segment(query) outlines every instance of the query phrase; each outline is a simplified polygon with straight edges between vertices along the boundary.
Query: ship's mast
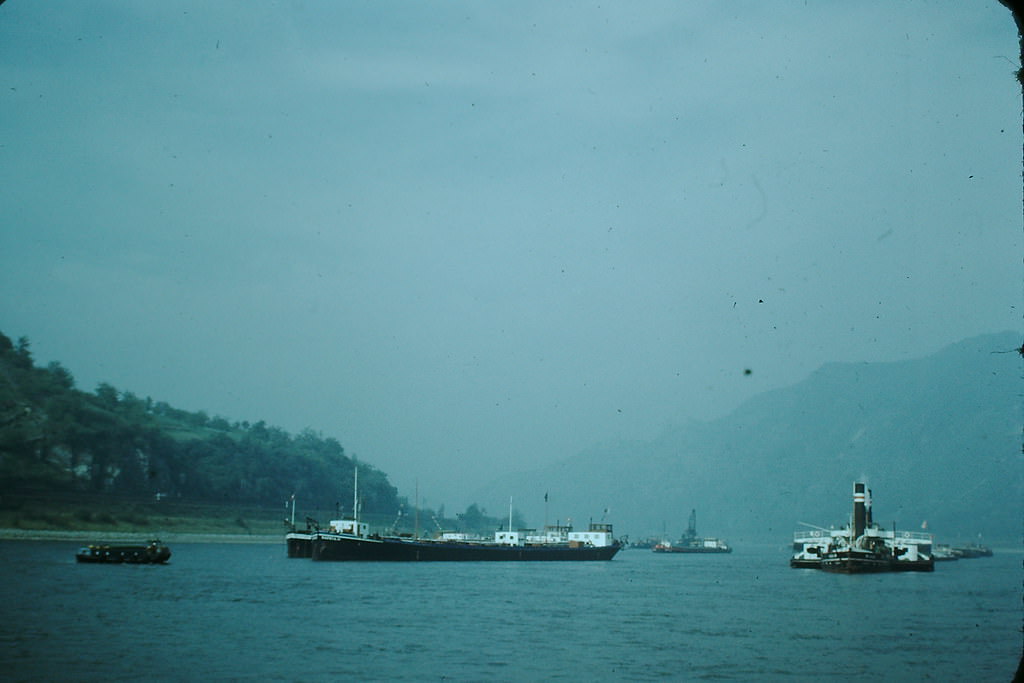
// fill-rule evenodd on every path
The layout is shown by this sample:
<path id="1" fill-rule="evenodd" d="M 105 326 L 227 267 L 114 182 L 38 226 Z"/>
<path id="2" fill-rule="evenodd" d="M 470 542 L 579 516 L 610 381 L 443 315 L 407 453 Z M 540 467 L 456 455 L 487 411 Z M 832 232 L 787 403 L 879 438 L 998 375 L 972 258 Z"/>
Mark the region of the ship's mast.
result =
<path id="1" fill-rule="evenodd" d="M 354 476 L 353 499 L 353 517 L 357 524 L 359 519 L 358 500 L 358 466 L 354 464 Z"/>

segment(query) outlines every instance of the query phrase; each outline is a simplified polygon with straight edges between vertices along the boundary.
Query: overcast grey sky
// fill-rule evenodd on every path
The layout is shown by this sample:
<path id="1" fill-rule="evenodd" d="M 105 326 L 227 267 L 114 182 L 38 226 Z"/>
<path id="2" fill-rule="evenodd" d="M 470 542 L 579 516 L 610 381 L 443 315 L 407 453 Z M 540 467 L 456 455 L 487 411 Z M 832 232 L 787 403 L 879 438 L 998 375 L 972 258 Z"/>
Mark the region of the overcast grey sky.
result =
<path id="1" fill-rule="evenodd" d="M 921 356 L 973 334 L 1021 329 L 1021 95 L 1014 78 L 1020 51 L 1011 14 L 995 0 L 984 2 L 158 2 L 9 2 L 0 7 L 0 331 L 29 338 L 38 364 L 60 360 L 86 391 L 103 382 L 186 409 L 335 436 L 349 452 L 385 471 L 404 495 L 461 509 L 490 477 L 565 458 L 607 438 L 651 438 L 670 423 L 721 416 L 755 393 L 797 382 L 825 362 L 894 360 Z"/>

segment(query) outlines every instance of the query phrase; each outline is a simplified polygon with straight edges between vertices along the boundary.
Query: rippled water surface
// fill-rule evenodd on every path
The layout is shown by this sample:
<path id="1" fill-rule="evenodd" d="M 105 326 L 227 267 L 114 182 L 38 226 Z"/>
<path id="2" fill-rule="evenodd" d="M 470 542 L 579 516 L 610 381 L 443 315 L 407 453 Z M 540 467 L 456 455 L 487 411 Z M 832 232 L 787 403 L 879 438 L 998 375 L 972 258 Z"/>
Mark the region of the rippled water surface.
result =
<path id="1" fill-rule="evenodd" d="M 164 566 L 76 565 L 74 543 L 0 541 L 0 654 L 7 680 L 339 680 L 475 681 L 598 680 L 836 680 L 863 677 L 877 680 L 1010 681 L 1022 653 L 1022 554 L 1004 550 L 992 558 L 938 564 L 935 573 L 842 576 L 788 568 L 786 547 L 742 548 L 727 556 L 677 556 L 629 549 L 607 563 L 455 563 L 433 564 L 327 563 L 285 558 L 284 545 L 175 544 L 171 563 Z"/>

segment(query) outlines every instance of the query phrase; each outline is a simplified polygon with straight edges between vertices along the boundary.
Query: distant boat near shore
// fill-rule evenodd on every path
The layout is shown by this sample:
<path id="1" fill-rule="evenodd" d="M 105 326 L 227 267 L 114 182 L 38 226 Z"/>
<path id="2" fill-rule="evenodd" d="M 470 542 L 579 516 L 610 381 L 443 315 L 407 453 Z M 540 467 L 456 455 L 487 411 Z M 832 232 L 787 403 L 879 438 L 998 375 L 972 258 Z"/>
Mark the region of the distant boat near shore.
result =
<path id="1" fill-rule="evenodd" d="M 93 544 L 80 548 L 75 557 L 77 562 L 82 563 L 127 564 L 164 564 L 171 558 L 171 550 L 158 540 L 152 540 L 145 544 L 109 544 L 101 543 Z"/>
<path id="2" fill-rule="evenodd" d="M 657 553 L 729 553 L 733 550 L 725 541 L 712 537 L 698 537 L 696 529 L 696 516 L 695 509 L 693 509 L 688 520 L 688 527 L 685 533 L 678 541 L 674 543 L 666 539 L 653 546 L 652 550 Z"/>
<path id="3" fill-rule="evenodd" d="M 984 557 L 993 557 L 993 552 L 989 547 L 978 544 L 969 544 L 962 546 L 952 546 L 948 544 L 935 544 L 933 553 L 935 561 L 948 561 L 962 559 L 972 559 Z"/>

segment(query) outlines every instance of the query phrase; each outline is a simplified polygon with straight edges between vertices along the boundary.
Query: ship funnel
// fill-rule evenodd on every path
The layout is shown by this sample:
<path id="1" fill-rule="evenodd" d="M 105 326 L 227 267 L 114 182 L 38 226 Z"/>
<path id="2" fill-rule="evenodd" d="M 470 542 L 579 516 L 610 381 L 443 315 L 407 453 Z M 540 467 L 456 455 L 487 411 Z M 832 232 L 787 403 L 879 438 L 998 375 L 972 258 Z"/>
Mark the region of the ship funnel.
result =
<path id="1" fill-rule="evenodd" d="M 867 489 L 866 494 L 866 499 L 865 503 L 866 509 L 866 527 L 871 529 L 873 525 L 872 506 L 872 493 L 871 489 Z"/>
<path id="2" fill-rule="evenodd" d="M 866 496 L 864 483 L 856 482 L 854 485 L 853 499 L 854 503 L 853 508 L 853 539 L 859 538 L 864 533 L 866 526 Z"/>

